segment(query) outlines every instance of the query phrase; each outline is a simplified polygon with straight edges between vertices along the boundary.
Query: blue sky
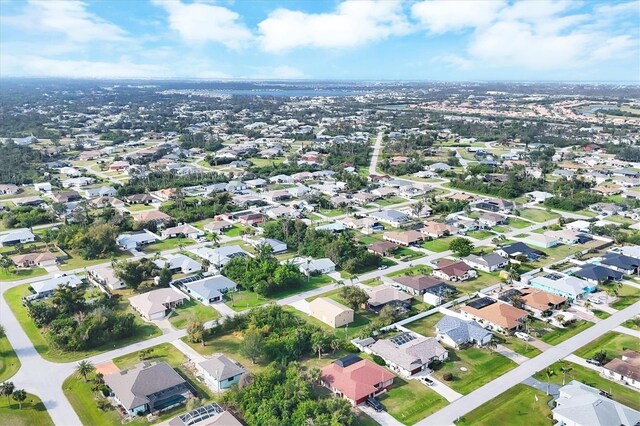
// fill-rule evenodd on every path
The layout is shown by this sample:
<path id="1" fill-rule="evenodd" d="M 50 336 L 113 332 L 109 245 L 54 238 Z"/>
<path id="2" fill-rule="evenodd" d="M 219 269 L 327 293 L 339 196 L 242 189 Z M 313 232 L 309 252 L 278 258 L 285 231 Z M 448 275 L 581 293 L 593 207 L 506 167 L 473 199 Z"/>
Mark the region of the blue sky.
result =
<path id="1" fill-rule="evenodd" d="M 92 78 L 191 78 L 421 80 L 505 80 L 640 81 L 640 0 L 606 1 L 419 0 L 391 1 L 345 0 L 341 1 L 165 0 L 60 1 L 56 0 L 5 1 L 0 9 L 0 76 L 17 76 Z"/>

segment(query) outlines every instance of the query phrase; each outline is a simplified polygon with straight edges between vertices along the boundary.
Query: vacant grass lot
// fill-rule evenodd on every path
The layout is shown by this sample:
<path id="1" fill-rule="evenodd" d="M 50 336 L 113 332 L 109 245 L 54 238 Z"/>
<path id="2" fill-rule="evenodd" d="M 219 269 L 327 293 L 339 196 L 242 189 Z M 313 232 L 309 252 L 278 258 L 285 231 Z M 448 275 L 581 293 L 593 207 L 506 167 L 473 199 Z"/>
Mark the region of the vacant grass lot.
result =
<path id="1" fill-rule="evenodd" d="M 549 212 L 545 210 L 533 209 L 524 209 L 520 211 L 520 216 L 526 219 L 536 222 L 544 222 L 561 217 L 558 213 L 553 212 Z"/>
<path id="2" fill-rule="evenodd" d="M 434 391 L 425 386 L 416 380 L 406 381 L 397 376 L 394 380 L 394 384 L 387 393 L 380 397 L 380 400 L 385 407 L 387 412 L 403 424 L 408 425 L 412 425 L 418 421 L 437 411 L 448 404 L 446 400 Z"/>
<path id="3" fill-rule="evenodd" d="M 408 275 L 429 275 L 433 271 L 430 267 L 423 265 L 417 265 L 412 267 L 403 269 L 387 274 L 388 277 L 392 277 Z"/>
<path id="4" fill-rule="evenodd" d="M 133 204 L 126 207 L 130 212 L 137 212 L 149 210 L 154 209 L 155 207 L 150 205 L 142 204 Z"/>
<path id="5" fill-rule="evenodd" d="M 176 249 L 182 247 L 186 247 L 192 245 L 197 242 L 190 238 L 180 237 L 175 238 L 170 238 L 163 240 L 154 242 L 154 243 L 144 246 L 143 251 L 146 253 L 156 253 L 167 250 Z"/>
<path id="6" fill-rule="evenodd" d="M 405 325 L 405 327 L 420 334 L 425 336 L 432 337 L 436 335 L 435 325 L 436 325 L 438 321 L 444 317 L 444 314 L 438 312 L 410 323 Z"/>
<path id="7" fill-rule="evenodd" d="M 505 336 L 500 336 L 496 338 L 498 339 L 502 345 L 518 353 L 519 354 L 529 358 L 533 358 L 541 353 L 539 349 L 533 346 L 529 343 L 512 336 L 507 337 Z"/>
<path id="8" fill-rule="evenodd" d="M 38 328 L 29 316 L 27 310 L 22 303 L 22 298 L 30 293 L 29 288 L 29 283 L 9 289 L 5 292 L 4 296 L 11 309 L 36 349 L 44 359 L 54 362 L 69 362 L 81 359 L 116 348 L 127 346 L 133 343 L 155 337 L 162 334 L 161 330 L 154 325 L 142 321 L 139 316 L 133 312 L 126 300 L 121 301 L 117 309 L 123 312 L 130 312 L 135 314 L 136 328 L 134 335 L 128 338 L 113 342 L 94 348 L 90 350 L 69 352 L 59 350 L 49 345 L 47 339 L 42 330 Z"/>
<path id="9" fill-rule="evenodd" d="M 468 413 L 454 424 L 461 426 L 487 426 L 506 425 L 549 426 L 553 423 L 547 416 L 552 412 L 547 403 L 552 397 L 546 395 L 545 392 L 537 390 L 522 384 L 517 385 L 501 394 L 478 408 Z M 538 400 L 534 399 L 537 395 Z"/>
<path id="10" fill-rule="evenodd" d="M 573 379 L 589 386 L 604 390 L 612 393 L 612 399 L 630 407 L 636 410 L 640 410 L 640 398 L 638 398 L 638 391 L 619 384 L 600 376 L 599 373 L 582 366 L 566 361 L 560 361 L 549 366 L 549 370 L 553 371 L 554 374 L 550 377 L 550 381 L 561 386 L 564 378 L 560 368 L 571 369 L 566 376 L 566 383 Z M 546 369 L 535 374 L 534 377 L 539 380 L 545 382 L 547 382 Z"/>
<path id="11" fill-rule="evenodd" d="M 265 368 L 266 364 L 259 361 L 255 364 L 241 354 L 241 350 L 242 338 L 236 334 L 224 334 L 226 335 L 210 336 L 206 339 L 205 346 L 199 343 L 191 343 L 185 338 L 181 339 L 199 353 L 202 355 L 207 356 L 217 353 L 222 353 L 226 355 L 230 358 L 238 362 L 253 373 L 257 373 Z"/>
<path id="12" fill-rule="evenodd" d="M 347 327 L 334 328 L 317 319 L 290 306 L 286 306 L 285 309 L 290 311 L 303 320 L 335 334 L 340 340 L 347 341 L 360 335 L 362 330 L 368 326 L 373 321 L 377 318 L 376 314 L 367 310 L 360 310 L 354 313 L 354 321 L 350 323 Z M 337 294 L 331 294 L 326 296 L 347 306 L 344 300 Z"/>
<path id="13" fill-rule="evenodd" d="M 630 349 L 640 353 L 640 340 L 636 337 L 631 336 L 614 332 L 609 332 L 579 349 L 574 353 L 578 356 L 587 359 L 592 358 L 598 351 L 605 351 L 607 355 L 608 359 L 620 358 L 623 350 Z"/>
<path id="14" fill-rule="evenodd" d="M 128 252 L 118 251 L 113 258 L 105 259 L 107 258 L 87 260 L 83 259 L 79 253 L 72 251 L 66 251 L 69 256 L 59 267 L 61 270 L 65 271 L 83 268 L 99 264 L 107 264 L 113 260 L 122 260 L 133 256 Z"/>
<path id="15" fill-rule="evenodd" d="M 512 228 L 521 229 L 526 228 L 533 225 L 533 223 L 524 220 L 519 218 L 511 218 L 511 216 L 508 220 L 508 225 L 512 227 Z"/>
<path id="16" fill-rule="evenodd" d="M 170 323 L 175 327 L 181 329 L 186 327 L 188 322 L 192 318 L 196 318 L 198 321 L 205 322 L 219 318 L 219 313 L 213 308 L 209 306 L 206 306 L 192 299 L 184 300 L 184 303 L 176 308 L 169 319 Z"/>
<path id="17" fill-rule="evenodd" d="M 0 269 L 0 281 L 12 281 L 21 280 L 29 278 L 34 278 L 40 276 L 46 275 L 47 271 L 43 268 L 38 267 L 34 268 L 24 269 L 18 269 L 14 267 L 11 267 L 7 269 Z"/>
<path id="18" fill-rule="evenodd" d="M 497 284 L 501 281 L 497 272 L 488 273 L 481 271 L 477 271 L 478 276 L 473 279 L 461 282 L 450 283 L 459 291 L 465 293 L 472 293 L 476 292 L 493 285 Z"/>
<path id="19" fill-rule="evenodd" d="M 427 250 L 438 253 L 443 252 L 449 250 L 449 245 L 455 237 L 449 237 L 437 239 L 430 241 L 426 241 L 421 244 L 421 247 Z"/>
<path id="20" fill-rule="evenodd" d="M 405 199 L 400 197 L 392 197 L 376 201 L 375 203 L 381 206 L 389 206 L 393 205 L 407 202 L 408 200 Z"/>
<path id="21" fill-rule="evenodd" d="M 551 331 L 544 334 L 539 339 L 551 345 L 556 345 L 576 335 L 590 327 L 593 326 L 593 323 L 583 320 L 579 320 L 563 328 L 555 328 Z"/>
<path id="22" fill-rule="evenodd" d="M 627 285 L 622 285 L 618 291 L 618 299 L 610 305 L 615 309 L 622 310 L 632 305 L 640 299 L 640 289 Z"/>
<path id="23" fill-rule="evenodd" d="M 509 371 L 517 366 L 516 363 L 499 354 L 491 352 L 487 349 L 482 349 L 472 347 L 459 351 L 449 350 L 449 357 L 447 361 L 434 372 L 433 376 L 461 394 L 467 394 Z M 454 376 L 452 381 L 445 381 L 442 376 L 446 373 L 450 373 Z M 462 371 L 463 367 L 467 371 Z"/>
<path id="24" fill-rule="evenodd" d="M 424 254 L 420 252 L 416 251 L 410 249 L 405 247 L 402 247 L 397 249 L 393 257 L 396 259 L 399 259 L 405 261 L 405 262 L 414 260 L 424 256 Z"/>
<path id="25" fill-rule="evenodd" d="M 19 404 L 15 401 L 11 399 L 10 404 L 6 397 L 0 398 L 0 424 L 10 426 L 53 426 L 54 424 L 41 400 L 35 395 L 28 393 L 26 399 L 22 404 L 22 409 L 19 409 Z"/>
<path id="26" fill-rule="evenodd" d="M 496 236 L 495 235 L 495 234 L 486 230 L 478 230 L 467 233 L 467 236 L 480 240 L 482 240 Z"/>
<path id="27" fill-rule="evenodd" d="M 19 369 L 21 364 L 9 342 L 6 336 L 5 337 L 0 338 L 0 383 L 4 382 L 15 374 Z"/>

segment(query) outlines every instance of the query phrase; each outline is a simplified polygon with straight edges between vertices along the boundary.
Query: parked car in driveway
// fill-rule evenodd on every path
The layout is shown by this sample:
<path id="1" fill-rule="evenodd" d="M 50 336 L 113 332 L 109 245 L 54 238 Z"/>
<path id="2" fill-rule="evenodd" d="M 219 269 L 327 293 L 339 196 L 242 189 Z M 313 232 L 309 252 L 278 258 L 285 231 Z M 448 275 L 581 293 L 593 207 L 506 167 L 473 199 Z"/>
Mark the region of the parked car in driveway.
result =
<path id="1" fill-rule="evenodd" d="M 366 400 L 366 404 L 373 408 L 376 412 L 380 412 L 384 410 L 384 406 L 375 398 L 369 398 Z"/>
<path id="2" fill-rule="evenodd" d="M 586 362 L 593 365 L 600 366 L 601 366 L 601 362 L 595 359 L 586 359 Z"/>
<path id="3" fill-rule="evenodd" d="M 528 341 L 530 340 L 530 336 L 526 333 L 520 332 L 515 332 L 514 335 L 518 338 L 524 341 Z"/>
<path id="4" fill-rule="evenodd" d="M 433 386 L 434 384 L 434 382 L 430 379 L 427 377 L 420 377 L 419 380 L 423 383 L 428 386 Z"/>

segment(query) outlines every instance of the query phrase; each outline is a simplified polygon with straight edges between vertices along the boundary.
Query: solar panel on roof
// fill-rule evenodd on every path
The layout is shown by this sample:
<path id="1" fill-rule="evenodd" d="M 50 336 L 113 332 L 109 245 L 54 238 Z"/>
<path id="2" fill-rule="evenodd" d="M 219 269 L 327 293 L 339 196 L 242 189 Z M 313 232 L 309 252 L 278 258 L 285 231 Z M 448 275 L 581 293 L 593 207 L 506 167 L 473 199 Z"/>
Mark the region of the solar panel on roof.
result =
<path id="1" fill-rule="evenodd" d="M 496 303 L 497 302 L 493 299 L 486 297 L 485 297 L 467 303 L 467 306 L 469 306 L 476 309 L 481 309 L 492 304 Z"/>
<path id="2" fill-rule="evenodd" d="M 416 339 L 416 336 L 411 333 L 405 333 L 407 332 L 400 334 L 390 339 L 390 340 L 394 345 L 399 346 L 400 346 L 409 342 Z"/>

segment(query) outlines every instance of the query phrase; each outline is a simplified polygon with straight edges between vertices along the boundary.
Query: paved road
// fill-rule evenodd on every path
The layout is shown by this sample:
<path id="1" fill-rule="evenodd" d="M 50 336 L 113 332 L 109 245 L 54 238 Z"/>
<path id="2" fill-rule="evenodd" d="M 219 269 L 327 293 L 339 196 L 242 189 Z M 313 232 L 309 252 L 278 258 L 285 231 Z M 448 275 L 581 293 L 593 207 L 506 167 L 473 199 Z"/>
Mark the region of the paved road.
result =
<path id="1" fill-rule="evenodd" d="M 453 402 L 446 407 L 421 421 L 415 424 L 422 426 L 445 425 L 452 425 L 455 420 L 494 398 L 515 385 L 524 381 L 537 372 L 543 370 L 553 363 L 566 357 L 579 348 L 618 326 L 636 315 L 640 309 L 640 301 L 633 305 L 596 324 L 590 328 L 562 343 L 549 349 L 496 379 L 465 396 Z"/>
<path id="2" fill-rule="evenodd" d="M 376 170 L 380 152 L 382 146 L 382 142 L 384 134 L 383 132 L 379 132 L 377 136 L 376 141 L 374 145 L 374 149 L 372 154 L 371 159 L 369 170 L 369 174 L 377 174 Z"/>

